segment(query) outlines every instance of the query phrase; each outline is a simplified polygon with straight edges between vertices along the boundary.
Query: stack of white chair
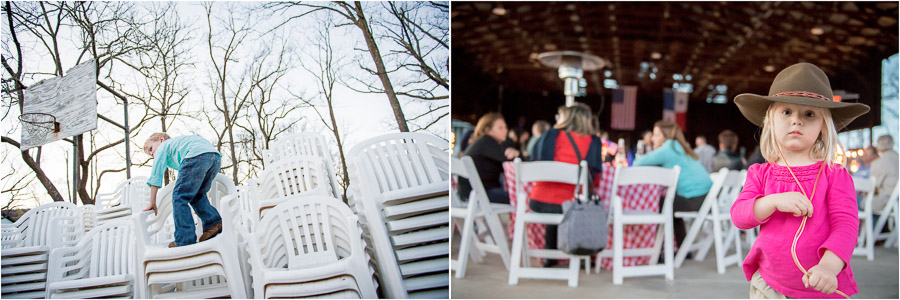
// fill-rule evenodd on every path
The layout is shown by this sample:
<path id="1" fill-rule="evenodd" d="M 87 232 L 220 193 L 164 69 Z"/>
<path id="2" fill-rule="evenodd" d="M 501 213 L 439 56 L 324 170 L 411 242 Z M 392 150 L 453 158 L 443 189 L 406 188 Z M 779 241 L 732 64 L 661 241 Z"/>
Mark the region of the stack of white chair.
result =
<path id="1" fill-rule="evenodd" d="M 449 143 L 434 136 L 422 133 L 395 133 L 369 139 L 352 148 L 348 156 L 351 181 L 351 205 L 357 212 L 363 224 L 367 240 L 375 257 L 380 281 L 385 296 L 389 298 L 449 298 L 449 285 L 447 256 L 449 252 L 449 169 Z"/>
<path id="2" fill-rule="evenodd" d="M 695 212 L 675 212 L 675 217 L 684 219 L 691 224 L 686 236 L 675 257 L 675 267 L 679 269 L 689 252 L 694 252 L 694 260 L 699 261 L 703 260 L 711 247 L 715 245 L 715 251 L 718 274 L 724 274 L 727 266 L 740 264 L 743 259 L 740 236 L 740 230 L 731 223 L 730 209 L 733 203 L 737 199 L 745 181 L 747 172 L 722 168 L 718 172 L 711 174 L 713 184 L 699 210 Z M 701 241 L 695 243 L 696 239 L 701 232 L 703 228 L 706 235 Z M 731 255 L 726 255 L 733 245 L 736 251 Z"/>
<path id="3" fill-rule="evenodd" d="M 2 248 L 0 262 L 2 262 L 2 298 L 41 298 L 45 296 L 49 252 L 55 247 L 64 246 L 75 241 L 78 235 L 83 233 L 82 216 L 80 210 L 74 204 L 62 202 L 54 202 L 33 208 L 12 224 L 4 224 L 2 228 Z M 64 240 L 58 240 L 51 245 L 50 229 L 52 220 L 72 217 L 65 219 L 75 224 L 75 236 L 70 236 Z"/>
<path id="4" fill-rule="evenodd" d="M 323 195 L 308 196 L 289 196 L 281 203 L 266 211 L 252 233 L 243 228 L 237 228 L 248 241 L 245 245 L 250 257 L 254 298 L 294 298 L 309 297 L 376 298 L 377 294 L 364 248 L 358 219 L 346 205 L 334 197 Z M 225 198 L 226 206 L 237 206 L 237 195 Z M 229 215 L 236 209 L 225 210 Z"/>
<path id="5" fill-rule="evenodd" d="M 875 240 L 880 240 L 885 239 L 883 247 L 888 248 L 892 247 L 896 248 L 900 239 L 898 236 L 898 220 L 900 220 L 900 216 L 898 206 L 898 196 L 900 196 L 900 183 L 899 181 L 888 198 L 889 199 L 880 213 L 880 217 L 875 225 L 873 230 L 875 234 Z M 887 225 L 890 231 L 887 233 L 881 233 Z"/>
<path id="6" fill-rule="evenodd" d="M 335 165 L 332 159 L 326 139 L 320 134 L 311 132 L 304 132 L 295 134 L 274 141 L 269 150 L 263 150 L 264 162 L 268 170 L 270 163 L 287 158 L 298 156 L 311 156 L 321 158 L 324 162 L 324 168 L 327 173 L 328 187 L 330 193 L 337 198 L 341 198 L 341 195 L 337 179 L 334 170 Z"/>
<path id="7" fill-rule="evenodd" d="M 132 209 L 128 198 L 129 194 L 128 191 L 132 180 L 126 180 L 118 185 L 113 192 L 98 194 L 95 199 L 95 208 L 94 213 L 96 220 L 96 224 L 99 225 L 111 220 L 122 219 L 126 219 L 131 216 Z"/>
<path id="8" fill-rule="evenodd" d="M 331 189 L 330 177 L 325 162 L 321 157 L 306 155 L 296 155 L 292 156 L 284 156 L 280 159 L 268 163 L 260 178 L 259 194 L 257 203 L 259 219 L 263 210 L 275 206 L 288 196 L 325 195 L 336 197 Z"/>
<path id="9" fill-rule="evenodd" d="M 613 260 L 613 284 L 622 285 L 625 277 L 664 275 L 667 280 L 674 280 L 674 246 L 673 205 L 680 168 L 677 166 L 672 169 L 657 167 L 641 166 L 616 169 L 611 195 L 612 220 L 613 224 L 613 249 L 606 249 L 598 254 L 598 258 L 611 256 Z M 635 184 L 654 184 L 667 188 L 665 199 L 659 213 L 647 212 L 624 212 L 623 199 L 617 194 L 620 187 Z M 624 249 L 624 225 L 632 225 L 635 224 L 658 224 L 657 237 L 653 247 L 649 248 L 642 248 Z M 651 256 L 652 265 L 624 267 L 624 256 Z M 655 263 L 664 247 L 664 265 Z"/>
<path id="10" fill-rule="evenodd" d="M 872 205 L 875 191 L 876 179 L 872 178 L 854 177 L 852 179 L 857 194 L 865 194 L 858 213 L 858 217 L 862 224 L 859 229 L 858 241 L 853 253 L 854 256 L 865 256 L 870 261 L 874 260 L 874 249 L 875 237 L 873 219 L 873 210 Z"/>
<path id="11" fill-rule="evenodd" d="M 83 236 L 75 245 L 53 249 L 50 254 L 46 294 L 46 298 L 107 298 L 111 297 L 140 298 L 140 295 L 134 295 L 136 260 L 134 250 L 134 223 L 130 220 L 116 220 L 108 222 L 93 229 Z M 73 230 L 66 228 L 71 226 L 55 224 L 57 228 L 51 232 L 58 235 L 64 235 Z"/>
<path id="12" fill-rule="evenodd" d="M 214 298 L 219 297 L 246 298 L 246 290 L 238 258 L 238 244 L 233 235 L 234 230 L 232 222 L 223 218 L 223 233 L 203 242 L 168 249 L 168 244 L 174 240 L 174 227 L 172 215 L 172 194 L 174 187 L 174 182 L 159 190 L 157 198 L 157 213 L 150 211 L 143 212 L 132 217 L 135 223 L 139 282 L 143 282 L 140 293 L 143 298 Z M 225 196 L 235 193 L 235 188 L 230 178 L 219 173 L 208 194 L 209 200 L 213 206 L 222 207 L 220 203 Z M 202 226 L 197 222 L 198 218 L 194 215 L 197 236 L 202 235 Z"/>
<path id="13" fill-rule="evenodd" d="M 83 205 L 79 207 L 82 213 L 82 223 L 84 227 L 85 232 L 89 231 L 94 228 L 97 224 L 97 218 L 95 210 L 95 205 L 91 204 L 86 204 L 88 205 Z"/>
<path id="14" fill-rule="evenodd" d="M 526 224 L 533 223 L 559 225 L 563 218 L 563 214 L 541 213 L 532 211 L 526 213 L 526 201 L 520 201 L 516 207 L 516 216 L 511 259 L 509 267 L 508 285 L 517 285 L 520 278 L 567 280 L 568 287 L 578 287 L 580 263 L 586 257 L 567 254 L 559 250 L 551 249 L 528 249 Z M 576 185 L 575 189 L 583 192 L 578 196 L 582 201 L 586 201 L 586 189 L 581 188 L 587 180 L 587 163 L 583 160 L 580 165 L 551 161 L 545 161 L 523 162 L 517 158 L 514 163 L 516 167 L 516 199 L 528 199 L 524 186 L 535 181 L 566 183 Z M 557 268 L 530 267 L 530 257 L 537 257 L 547 259 L 569 259 L 569 267 L 565 269 Z"/>
<path id="15" fill-rule="evenodd" d="M 451 260 L 451 268 L 456 271 L 455 276 L 462 279 L 465 275 L 466 267 L 469 258 L 476 262 L 481 262 L 482 252 L 486 251 L 499 254 L 505 267 L 509 268 L 510 253 L 507 236 L 498 215 L 514 211 L 509 204 L 490 203 L 471 156 L 466 156 L 461 159 L 455 157 L 451 159 L 451 175 L 467 179 L 472 187 L 472 191 L 466 204 L 459 199 L 456 190 L 452 191 L 451 196 L 453 203 L 451 210 L 451 216 L 454 220 L 454 227 L 460 231 L 461 235 L 460 246 L 456 260 Z M 478 229 L 486 232 L 490 236 L 484 236 L 483 242 L 475 231 L 478 224 Z M 455 231 L 451 231 L 451 239 Z"/>

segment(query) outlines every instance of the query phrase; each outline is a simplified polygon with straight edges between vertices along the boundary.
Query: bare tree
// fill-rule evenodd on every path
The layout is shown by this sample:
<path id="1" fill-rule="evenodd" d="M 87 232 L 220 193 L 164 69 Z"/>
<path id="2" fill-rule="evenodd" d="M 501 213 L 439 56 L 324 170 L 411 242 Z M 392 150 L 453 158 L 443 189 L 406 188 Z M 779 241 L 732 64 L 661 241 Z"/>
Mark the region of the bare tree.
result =
<path id="1" fill-rule="evenodd" d="M 347 203 L 347 188 L 350 184 L 341 134 L 335 114 L 334 106 L 335 102 L 334 95 L 334 86 L 340 81 L 341 68 L 345 64 L 341 57 L 335 57 L 331 34 L 331 30 L 334 26 L 330 17 L 324 17 L 317 25 L 316 29 L 309 39 L 312 50 L 305 54 L 312 63 L 308 64 L 300 64 L 308 73 L 317 79 L 318 93 L 316 99 L 321 99 L 327 109 L 327 117 L 322 114 L 317 105 L 312 99 L 298 98 L 312 108 L 328 131 L 330 131 L 335 139 L 340 160 L 340 175 L 344 202 Z"/>
<path id="2" fill-rule="evenodd" d="M 302 10 L 300 13 L 287 19 L 281 26 L 295 19 L 317 11 L 325 11 L 337 14 L 348 21 L 359 29 L 362 34 L 371 58 L 375 66 L 374 74 L 378 77 L 382 85 L 383 92 L 387 97 L 394 114 L 397 125 L 401 132 L 405 132 L 409 131 L 406 119 L 390 78 L 374 35 L 361 3 L 362 2 L 357 1 L 353 2 L 333 2 L 324 5 L 299 2 L 281 2 L 269 3 L 263 6 L 275 12 L 287 13 L 288 9 L 296 7 Z"/>

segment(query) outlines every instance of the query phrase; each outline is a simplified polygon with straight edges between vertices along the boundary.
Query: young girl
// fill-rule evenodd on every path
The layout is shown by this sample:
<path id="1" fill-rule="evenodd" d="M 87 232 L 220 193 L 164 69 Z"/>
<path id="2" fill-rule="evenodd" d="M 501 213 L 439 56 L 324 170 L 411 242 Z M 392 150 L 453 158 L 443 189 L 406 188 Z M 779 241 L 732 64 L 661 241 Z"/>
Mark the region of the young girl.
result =
<path id="1" fill-rule="evenodd" d="M 812 64 L 800 63 L 786 68 L 777 75 L 771 86 L 769 96 L 741 94 L 734 99 L 745 118 L 762 128 L 760 149 L 767 162 L 749 167 L 744 187 L 731 209 L 732 220 L 737 227 L 746 230 L 760 225 L 759 236 L 743 263 L 744 276 L 751 282 L 750 298 L 842 298 L 859 292 L 849 264 L 858 233 L 858 213 L 853 182 L 848 172 L 840 165 L 833 164 L 835 148 L 838 141 L 836 132 L 869 110 L 868 106 L 856 103 L 833 102 L 830 84 L 824 72 Z"/>

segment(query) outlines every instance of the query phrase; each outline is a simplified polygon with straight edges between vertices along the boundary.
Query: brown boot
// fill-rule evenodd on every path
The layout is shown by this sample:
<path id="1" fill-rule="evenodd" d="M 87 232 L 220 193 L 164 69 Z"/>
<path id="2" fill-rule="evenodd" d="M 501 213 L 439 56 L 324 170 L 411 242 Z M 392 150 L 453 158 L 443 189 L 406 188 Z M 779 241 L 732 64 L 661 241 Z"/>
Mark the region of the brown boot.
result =
<path id="1" fill-rule="evenodd" d="M 220 222 L 209 229 L 203 232 L 199 239 L 199 243 L 209 239 L 214 237 L 220 233 L 222 232 L 222 223 Z"/>
<path id="2" fill-rule="evenodd" d="M 173 242 L 169 242 L 171 243 L 167 246 L 170 248 L 172 248 L 177 247 L 175 243 Z"/>

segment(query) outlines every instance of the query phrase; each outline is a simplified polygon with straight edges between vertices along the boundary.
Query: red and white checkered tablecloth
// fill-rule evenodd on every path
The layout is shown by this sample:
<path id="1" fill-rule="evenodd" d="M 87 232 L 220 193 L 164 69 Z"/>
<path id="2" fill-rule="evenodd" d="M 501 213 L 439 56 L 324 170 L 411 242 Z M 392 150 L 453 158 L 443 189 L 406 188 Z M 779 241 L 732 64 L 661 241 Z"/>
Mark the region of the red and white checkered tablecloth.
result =
<path id="1" fill-rule="evenodd" d="M 657 185 L 642 184 L 621 186 L 618 194 L 623 200 L 623 207 L 625 211 L 648 211 L 659 212 L 659 198 L 667 191 Z M 624 225 L 624 249 L 645 248 L 652 246 L 656 236 L 656 225 L 650 224 L 646 225 Z M 605 164 L 601 173 L 594 180 L 596 193 L 601 196 L 601 201 L 609 210 L 609 200 L 616 167 L 610 164 Z M 529 249 L 544 249 L 546 225 L 542 224 L 526 224 Z M 505 181 L 510 198 L 510 204 L 515 208 L 517 204 L 515 166 L 513 162 L 503 162 Z M 650 256 L 641 257 L 624 257 L 624 266 L 645 265 L 649 263 Z M 515 212 L 510 214 L 510 222 L 508 227 L 510 240 L 514 236 Z M 612 258 L 603 258 L 601 262 L 602 266 L 607 269 L 612 269 Z M 613 236 L 612 224 L 610 222 L 607 248 L 612 249 Z M 524 189 L 528 194 L 531 190 L 531 184 Z M 525 211 L 531 211 L 527 205 Z"/>

